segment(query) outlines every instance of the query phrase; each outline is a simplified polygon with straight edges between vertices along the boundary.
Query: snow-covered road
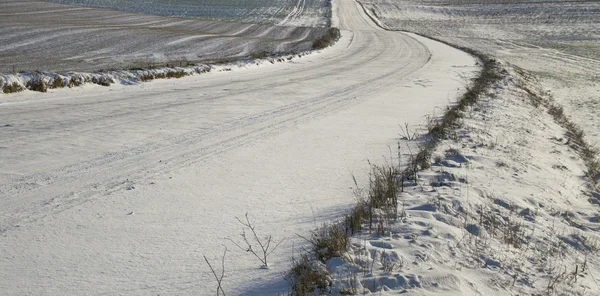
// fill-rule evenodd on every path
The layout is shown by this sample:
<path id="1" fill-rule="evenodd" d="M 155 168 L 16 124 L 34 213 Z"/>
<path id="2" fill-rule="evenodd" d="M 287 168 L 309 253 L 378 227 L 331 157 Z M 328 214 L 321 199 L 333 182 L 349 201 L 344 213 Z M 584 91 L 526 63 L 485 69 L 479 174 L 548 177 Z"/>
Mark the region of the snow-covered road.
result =
<path id="1" fill-rule="evenodd" d="M 0 289 L 7 295 L 205 295 L 214 294 L 214 280 L 201 255 L 217 261 L 225 244 L 229 248 L 223 285 L 229 294 L 272 294 L 286 287 L 281 275 L 288 267 L 293 247 L 303 243 L 295 234 L 307 234 L 316 224 L 341 216 L 353 201 L 351 173 L 364 183 L 369 169 L 367 159 L 380 164 L 395 142 L 402 123 L 421 124 L 427 115 L 452 101 L 476 69 L 474 58 L 447 46 L 417 36 L 382 30 L 375 26 L 353 0 L 340 0 L 335 7 L 344 36 L 335 46 L 317 54 L 274 65 L 126 86 L 88 86 L 67 90 L 53 90 L 46 94 L 30 92 L 0 97 Z M 288 238 L 272 256 L 269 270 L 258 269 L 258 262 L 247 253 L 234 249 L 227 237 L 237 240 L 242 228 L 234 218 L 248 212 L 260 233 Z"/>

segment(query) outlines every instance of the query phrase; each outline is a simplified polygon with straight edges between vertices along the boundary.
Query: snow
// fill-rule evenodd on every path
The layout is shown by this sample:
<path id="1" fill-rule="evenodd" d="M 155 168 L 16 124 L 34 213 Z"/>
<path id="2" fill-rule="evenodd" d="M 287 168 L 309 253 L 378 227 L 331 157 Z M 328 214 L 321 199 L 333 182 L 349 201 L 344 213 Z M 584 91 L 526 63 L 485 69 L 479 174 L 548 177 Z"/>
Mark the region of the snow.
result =
<path id="1" fill-rule="evenodd" d="M 352 290 L 358 293 L 393 295 L 402 292 L 408 295 L 597 295 L 600 290 L 597 280 L 600 276 L 597 193 L 590 193 L 584 175 L 585 166 L 565 136 L 565 130 L 558 125 L 544 107 L 534 107 L 522 86 L 532 89 L 541 97 L 546 96 L 537 79 L 504 63 L 503 68 L 508 69 L 503 80 L 481 97 L 479 103 L 466 112 L 462 125 L 450 139 L 443 140 L 433 154 L 437 161 L 431 168 L 420 172 L 418 181 L 399 195 L 398 220 L 387 222 L 385 234 L 369 234 L 368 230 L 352 239 L 352 245 L 344 260 L 332 259 L 331 270 L 335 278 L 334 291 Z M 402 140 L 400 146 L 404 147 L 416 144 Z M 405 154 L 396 163 L 409 160 L 410 155 Z"/>
<path id="2" fill-rule="evenodd" d="M 546 91 L 550 91 L 563 106 L 574 122 L 583 128 L 591 143 L 600 143 L 600 82 L 600 16 L 600 2 L 587 0 L 565 1 L 558 0 L 540 1 L 518 0 L 495 1 L 471 0 L 406 0 L 402 1 L 382 0 L 359 0 L 368 12 L 377 18 L 384 27 L 396 30 L 404 30 L 438 38 L 451 43 L 485 52 L 531 72 L 537 76 Z"/>
<path id="3" fill-rule="evenodd" d="M 245 1 L 225 0 L 203 0 L 200 6 L 197 0 L 173 0 L 169 1 L 155 0 L 135 0 L 126 2 L 110 0 L 51 0 L 60 3 L 114 9 L 124 11 L 135 12 L 172 17 L 182 17 L 251 23 L 260 23 L 273 24 L 282 23 L 306 26 L 327 26 L 329 9 L 328 1 L 320 0 L 249 0 Z"/>
<path id="4" fill-rule="evenodd" d="M 417 182 L 400 194 L 399 217 L 389 222 L 379 216 L 386 228 L 384 235 L 368 232 L 353 237 L 350 250 L 340 258 L 335 258 L 327 263 L 334 277 L 333 294 L 342 293 L 393 295 L 400 293 L 410 295 L 598 295 L 600 272 L 598 253 L 598 194 L 584 176 L 586 168 L 566 130 L 557 124 L 544 106 L 535 107 L 526 88 L 545 100 L 561 102 L 573 121 L 583 127 L 592 143 L 597 141 L 597 65 L 592 48 L 597 47 L 597 41 L 582 46 L 578 38 L 596 31 L 598 17 L 592 7 L 598 3 L 587 1 L 504 1 L 483 5 L 483 1 L 360 1 L 382 27 L 417 32 L 488 53 L 509 61 L 502 63 L 504 79 L 487 91 L 478 104 L 467 111 L 459 129 L 440 143 L 434 154 L 432 168 L 421 171 Z M 411 156 L 405 152 L 419 143 L 400 140 L 402 159 L 393 159 L 392 163 L 406 163 Z M 556 42 L 541 32 L 573 37 L 574 42 Z M 570 29 L 589 25 L 585 33 L 573 33 Z M 563 27 L 543 25 L 549 23 L 569 23 Z"/>
<path id="5" fill-rule="evenodd" d="M 354 1 L 336 1 L 342 38 L 334 47 L 289 62 L 261 65 L 176 79 L 167 79 L 132 85 L 113 84 L 109 87 L 90 85 L 69 89 L 51 89 L 47 93 L 25 92 L 0 96 L 0 157 L 3 163 L 0 172 L 0 266 L 0 286 L 8 295 L 80 295 L 214 294 L 217 285 L 202 255 L 218 267 L 224 244 L 230 249 L 225 261 L 224 290 L 231 295 L 274 294 L 288 289 L 280 274 L 288 270 L 293 249 L 306 243 L 295 234 L 306 234 L 320 223 L 337 218 L 353 204 L 351 173 L 363 184 L 367 179 L 368 162 L 382 163 L 402 124 L 418 125 L 426 115 L 450 103 L 464 88 L 464 79 L 477 71 L 476 61 L 467 54 L 419 36 L 381 30 L 373 25 Z M 259 269 L 260 263 L 248 253 L 236 250 L 226 238 L 238 240 L 243 227 L 234 219 L 248 213 L 260 235 L 272 235 L 275 241 L 287 238 L 270 257 L 269 269 Z"/>
<path id="6" fill-rule="evenodd" d="M 440 115 L 448 104 L 453 104 L 479 69 L 473 56 L 414 34 L 381 30 L 364 12 L 368 12 L 382 27 L 413 30 L 501 57 L 503 79 L 490 89 L 465 114 L 460 128 L 436 147 L 431 168 L 419 172 L 417 182 L 401 193 L 397 219 L 385 222 L 385 234 L 364 233 L 353 237 L 350 251 L 317 267 L 331 271 L 334 292 L 351 291 L 362 294 L 455 295 L 599 295 L 600 291 L 598 192 L 591 191 L 577 148 L 543 106 L 534 106 L 525 87 L 541 98 L 559 101 L 594 141 L 598 135 L 595 35 L 597 15 L 590 1 L 502 1 L 490 6 L 468 0 L 452 6 L 447 0 L 363 1 L 365 10 L 352 0 L 334 1 L 332 23 L 340 27 L 343 37 L 335 46 L 291 61 L 224 65 L 202 75 L 140 83 L 125 83 L 132 72 L 110 72 L 121 84 L 50 90 L 46 93 L 26 92 L 0 96 L 0 267 L 0 286 L 7 295 L 146 295 L 150 294 L 215 295 L 217 284 L 203 256 L 219 271 L 224 247 L 228 248 L 222 289 L 233 295 L 272 295 L 288 292 L 282 274 L 288 270 L 291 258 L 308 247 L 304 237 L 320 225 L 337 220 L 355 204 L 353 175 L 361 187 L 368 183 L 369 163 L 405 163 L 419 144 L 398 134 L 406 123 L 411 131 L 425 133 L 425 120 Z M 261 262 L 231 242 L 241 243 L 242 226 L 237 220 L 247 213 L 259 236 L 283 242 L 269 257 L 269 268 L 260 268 Z M 227 32 L 257 37 L 294 35 L 302 41 L 311 34 L 309 29 L 279 29 L 216 23 L 193 23 L 218 35 Z M 127 15 L 152 27 L 188 25 L 193 21 L 177 19 L 174 24 L 161 18 L 103 10 L 65 11 L 89 17 L 102 11 L 102 21 Z M 304 2 L 294 2 L 284 24 L 293 25 Z M 169 39 L 174 46 L 202 38 L 200 33 Z M 31 33 L 38 38 L 52 37 L 39 27 Z M 31 44 L 27 38 L 5 47 Z M 565 40 L 574 34 L 591 40 Z M 98 52 L 116 57 L 121 55 L 98 48 Z M 9 39 L 21 33 L 8 30 Z M 547 12 L 560 11 L 560 18 Z M 8 79 L 27 79 L 17 75 Z"/>
<path id="7" fill-rule="evenodd" d="M 86 8 L 43 1 L 25 0 L 0 1 L 0 73 L 7 73 L 43 71 L 60 72 L 69 71 L 90 72 L 98 70 L 144 68 L 155 66 L 163 66 L 167 63 L 178 65 L 212 62 L 227 58 L 241 58 L 265 51 L 274 53 L 289 52 L 300 52 L 312 49 L 312 40 L 322 35 L 327 28 L 316 28 L 218 21 L 213 21 L 168 17 L 110 10 Z M 302 18 L 295 20 L 294 25 L 302 25 Z"/>

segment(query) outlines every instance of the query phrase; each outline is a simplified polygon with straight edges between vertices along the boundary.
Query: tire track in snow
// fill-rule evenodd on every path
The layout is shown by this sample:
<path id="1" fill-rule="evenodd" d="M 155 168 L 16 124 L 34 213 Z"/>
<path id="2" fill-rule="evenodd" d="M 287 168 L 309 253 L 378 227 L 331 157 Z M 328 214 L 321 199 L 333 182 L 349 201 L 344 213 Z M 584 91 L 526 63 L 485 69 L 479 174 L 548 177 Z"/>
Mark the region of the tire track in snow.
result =
<path id="1" fill-rule="evenodd" d="M 396 137 L 398 122 L 420 122 L 433 104 L 444 105 L 460 84 L 455 67 L 476 63 L 467 55 L 439 45 L 433 52 L 444 52 L 444 58 L 431 58 L 427 47 L 405 34 L 383 31 L 370 24 L 353 2 L 344 0 L 340 6 L 340 24 L 355 32 L 349 48 L 337 46 L 320 54 L 275 66 L 171 80 L 163 80 L 136 86 L 89 87 L 70 91 L 51 91 L 46 94 L 24 92 L 0 108 L 0 118 L 12 126 L 0 129 L 0 157 L 0 185 L 5 193 L 0 193 L 1 265 L 9 267 L 0 271 L 0 285 L 8 295 L 42 294 L 46 295 L 83 294 L 88 291 L 109 295 L 134 291 L 145 294 L 207 294 L 213 282 L 197 281 L 213 276 L 195 263 L 202 259 L 200 253 L 217 250 L 222 236 L 237 233 L 239 227 L 232 217 L 244 210 L 260 216 L 261 229 L 275 237 L 281 237 L 314 227 L 305 207 L 311 203 L 325 209 L 343 209 L 348 203 L 345 169 L 359 171 L 367 165 L 362 159 L 379 157 L 386 143 Z M 228 271 L 229 287 L 241 292 L 266 278 L 280 278 L 278 267 L 288 262 L 287 252 L 275 252 L 272 269 L 248 272 L 253 263 L 242 254 L 232 254 L 241 268 Z M 417 79 L 445 86 L 432 88 L 409 87 Z M 272 294 L 261 285 L 257 291 L 244 294 Z M 281 248 L 289 248 L 292 243 L 285 242 Z M 346 34 L 343 46 L 350 43 Z"/>
<path id="2" fill-rule="evenodd" d="M 283 25 L 288 24 L 292 21 L 296 19 L 301 15 L 304 10 L 305 4 L 306 4 L 306 0 L 298 0 L 297 4 L 296 4 L 292 10 L 278 25 Z"/>
<path id="3" fill-rule="evenodd" d="M 105 171 L 108 175 L 119 168 L 124 167 L 124 163 L 132 162 L 136 158 L 143 158 L 150 154 L 155 155 L 159 154 L 168 155 L 174 148 L 183 149 L 190 146 L 198 147 L 170 159 L 152 169 L 145 169 L 141 175 L 162 175 L 169 166 L 174 168 L 192 164 L 188 162 L 174 161 L 174 159 L 196 159 L 196 162 L 211 156 L 248 143 L 253 140 L 263 138 L 289 125 L 327 114 L 343 107 L 347 108 L 351 106 L 349 102 L 358 102 L 355 97 L 359 95 L 365 96 L 385 86 L 384 78 L 394 75 L 404 76 L 419 68 L 428 61 L 429 55 L 424 47 L 414 39 L 407 39 L 404 45 L 387 42 L 382 51 L 356 62 L 354 66 L 375 61 L 398 48 L 423 47 L 412 55 L 405 55 L 406 63 L 375 76 L 359 84 L 336 90 L 292 104 L 258 114 L 252 115 L 211 127 L 208 131 L 203 130 L 190 132 L 157 142 L 139 146 L 123 151 L 108 153 L 100 157 L 53 170 L 22 177 L 0 187 L 0 195 L 5 196 L 14 203 L 25 194 L 36 196 L 36 192 L 67 183 L 79 181 L 84 174 L 91 174 L 90 180 L 98 179 L 99 171 Z M 96 189 L 87 195 L 79 193 L 76 200 L 83 202 L 88 198 L 99 193 L 103 196 L 122 188 L 123 180 L 139 178 L 135 172 L 128 171 L 103 182 L 93 182 L 85 187 Z M 130 111 L 117 115 L 112 114 L 102 119 L 96 118 L 86 119 L 83 123 L 93 124 L 105 121 L 109 122 L 117 117 L 133 117 L 136 113 L 185 107 L 195 102 L 184 102 L 166 106 L 162 105 L 140 110 Z M 60 203 L 60 209 L 64 210 L 78 204 L 68 205 L 64 202 L 71 200 L 72 192 L 50 197 L 46 196 L 47 200 L 42 202 L 44 208 L 53 212 Z M 18 224 L 25 217 L 39 217 L 32 220 L 34 221 L 48 214 L 27 214 L 21 211 L 13 221 L 1 223 L 5 229 L 10 229 L 9 225 Z M 349 65 L 337 65 L 323 74 L 333 76 Z M 232 138 L 219 142 L 218 137 L 226 133 L 233 133 Z M 105 124 L 86 131 L 91 133 L 108 128 Z M 169 117 L 169 112 L 149 119 L 153 121 L 163 117 Z M 253 127 L 254 131 L 240 133 L 241 128 Z M 368 47 L 359 47 L 359 52 L 370 53 Z M 302 80 L 310 79 L 314 74 L 299 77 Z M 66 126 L 57 126 L 52 129 L 63 130 Z M 232 94 L 226 94 L 210 100 L 216 100 Z M 134 122 L 121 122 L 120 126 L 125 126 Z M 272 89 L 276 87 L 277 82 L 266 87 Z M 273 121 L 277 122 L 266 126 L 262 125 Z M 164 92 L 155 96 L 165 96 Z M 254 90 L 264 89 L 265 85 Z M 203 141 L 212 144 L 202 145 Z M 155 157 L 162 160 L 167 157 Z M 354 97 L 347 97 L 350 93 Z M 163 165 L 170 162 L 170 166 Z"/>

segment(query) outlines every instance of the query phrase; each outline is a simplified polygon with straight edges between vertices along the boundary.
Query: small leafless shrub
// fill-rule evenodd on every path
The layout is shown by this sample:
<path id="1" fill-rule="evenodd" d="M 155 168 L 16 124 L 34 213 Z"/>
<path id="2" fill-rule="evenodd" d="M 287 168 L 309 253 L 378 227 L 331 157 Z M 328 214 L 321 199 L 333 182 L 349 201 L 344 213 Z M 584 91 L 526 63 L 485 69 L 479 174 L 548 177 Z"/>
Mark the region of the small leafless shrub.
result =
<path id="1" fill-rule="evenodd" d="M 562 284 L 568 280 L 569 276 L 567 272 L 566 266 L 562 266 L 555 269 L 551 274 L 548 284 L 546 288 L 546 295 L 554 295 L 557 291 L 558 286 Z"/>
<path id="2" fill-rule="evenodd" d="M 209 67 L 197 67 L 195 70 L 197 74 L 202 74 L 207 73 L 211 71 L 211 68 Z"/>
<path id="3" fill-rule="evenodd" d="M 258 259 L 262 263 L 261 268 L 268 268 L 268 256 L 275 251 L 280 244 L 285 240 L 285 238 L 281 239 L 275 246 L 271 246 L 272 240 L 273 239 L 271 235 L 261 238 L 258 235 L 255 228 L 250 221 L 247 212 L 245 215 L 245 222 L 236 217 L 237 221 L 244 226 L 240 235 L 242 238 L 245 246 L 243 247 L 231 239 L 229 239 L 235 246 L 242 250 L 250 253 Z M 246 229 L 249 229 L 253 236 L 250 239 L 246 234 Z"/>

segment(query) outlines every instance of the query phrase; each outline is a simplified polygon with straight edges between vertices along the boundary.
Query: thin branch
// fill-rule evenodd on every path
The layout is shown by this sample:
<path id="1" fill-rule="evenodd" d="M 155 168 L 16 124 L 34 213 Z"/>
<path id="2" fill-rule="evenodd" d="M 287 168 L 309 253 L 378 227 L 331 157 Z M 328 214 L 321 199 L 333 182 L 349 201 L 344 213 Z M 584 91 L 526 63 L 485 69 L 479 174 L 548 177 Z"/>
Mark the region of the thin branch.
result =
<path id="1" fill-rule="evenodd" d="M 216 292 L 216 295 L 219 296 L 221 292 L 222 296 L 225 296 L 225 293 L 222 287 L 222 282 L 225 272 L 225 259 L 227 251 L 227 247 L 225 247 L 221 262 L 222 268 L 220 277 L 219 277 L 214 269 L 205 255 L 203 255 L 205 261 L 211 270 L 218 284 Z"/>
<path id="2" fill-rule="evenodd" d="M 270 235 L 261 240 L 256 231 L 250 220 L 247 212 L 245 215 L 245 222 L 237 217 L 235 217 L 237 221 L 245 227 L 250 229 L 253 235 L 255 242 L 261 248 L 262 254 L 260 255 L 255 251 L 245 232 L 243 228 L 241 236 L 244 242 L 247 246 L 247 248 L 243 247 L 231 239 L 228 238 L 235 246 L 244 251 L 252 253 L 255 257 L 259 259 L 263 266 L 261 267 L 268 268 L 268 257 L 272 252 L 276 250 L 279 245 L 286 239 L 284 238 L 275 245 L 275 247 L 271 248 L 271 244 L 273 237 Z"/>
<path id="3" fill-rule="evenodd" d="M 276 244 L 271 251 L 266 254 L 269 255 L 274 251 L 278 248 L 277 247 L 287 238 L 283 238 L 280 242 L 279 240 L 279 243 Z"/>

